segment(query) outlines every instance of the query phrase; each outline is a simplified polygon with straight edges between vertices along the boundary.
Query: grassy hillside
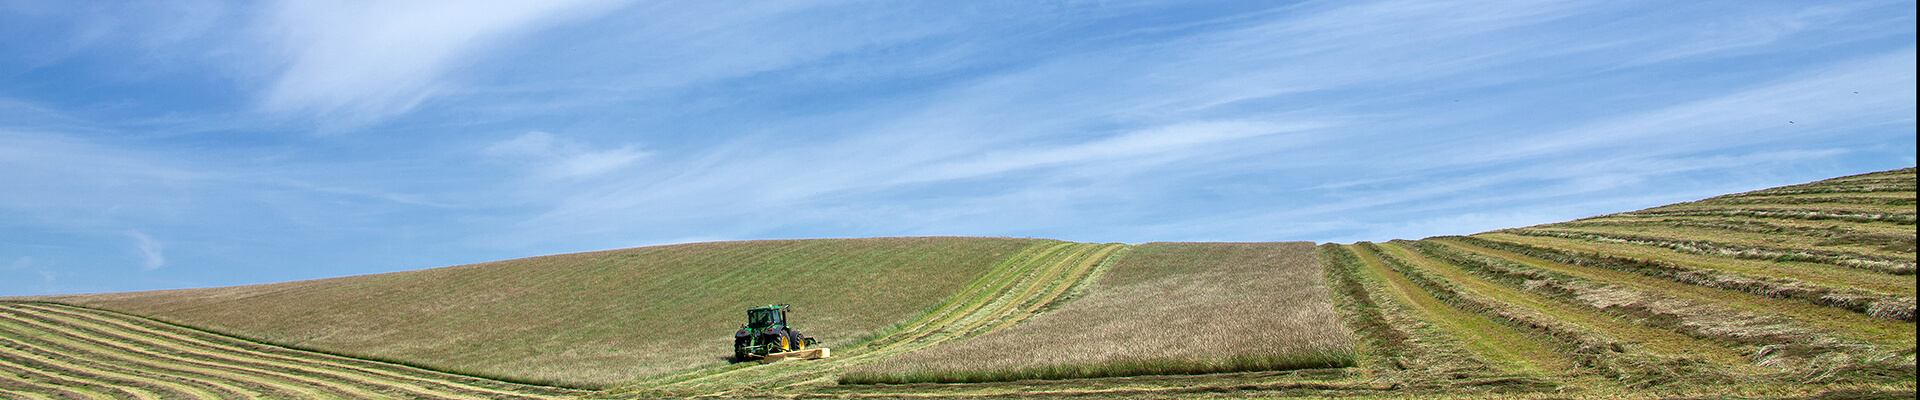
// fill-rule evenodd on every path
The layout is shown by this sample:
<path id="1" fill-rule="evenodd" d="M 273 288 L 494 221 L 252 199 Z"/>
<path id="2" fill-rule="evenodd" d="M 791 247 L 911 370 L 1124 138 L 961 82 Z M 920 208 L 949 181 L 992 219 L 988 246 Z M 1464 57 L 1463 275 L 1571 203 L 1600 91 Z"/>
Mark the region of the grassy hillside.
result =
<path id="1" fill-rule="evenodd" d="M 1367 398 L 1911 398 L 1915 387 L 1915 171 L 1911 167 L 1571 221 L 1458 236 L 1357 244 L 1255 243 L 1151 243 L 1138 246 L 992 238 L 891 238 L 705 243 L 550 256 L 410 272 L 229 288 L 33 298 L 119 311 L 269 342 L 489 376 L 605 389 L 583 395 L 596 398 L 773 397 L 1016 397 L 1171 398 L 1332 396 Z M 211 350 L 220 345 L 264 354 L 263 346 L 109 312 L 40 303 L 5 303 L 0 318 L 0 398 L 26 387 L 41 397 L 139 398 L 156 397 L 248 397 L 227 392 L 273 390 L 319 397 L 372 393 L 398 397 L 542 396 L 551 394 L 477 379 L 454 384 L 377 363 L 358 364 L 384 378 L 354 378 L 332 366 L 294 367 Z M 793 303 L 796 324 L 834 349 L 834 359 L 769 363 L 726 363 L 729 332 L 741 323 L 744 308 L 769 303 Z M 185 358 L 199 352 L 255 364 L 259 373 L 197 366 L 185 377 L 120 367 L 99 354 L 165 369 L 136 349 Z M 337 378 L 298 378 L 293 370 L 326 372 Z"/>
<path id="2" fill-rule="evenodd" d="M 886 238 L 700 243 L 549 256 L 396 273 L 237 287 L 41 298 L 145 316 L 266 342 L 520 381 L 594 387 L 680 370 L 726 364 L 733 330 L 743 323 L 745 308 L 772 303 L 791 303 L 798 326 L 831 346 L 844 346 L 889 333 L 899 323 L 929 312 L 1005 260 L 1031 247 L 1064 243 L 1044 240 L 981 238 Z"/>

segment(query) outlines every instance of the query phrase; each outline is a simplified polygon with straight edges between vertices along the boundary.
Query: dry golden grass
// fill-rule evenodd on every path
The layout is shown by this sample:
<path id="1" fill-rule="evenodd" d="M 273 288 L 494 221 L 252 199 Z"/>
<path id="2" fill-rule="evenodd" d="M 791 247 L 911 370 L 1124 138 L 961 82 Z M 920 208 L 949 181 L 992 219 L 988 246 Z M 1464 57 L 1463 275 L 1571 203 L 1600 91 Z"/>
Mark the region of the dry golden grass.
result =
<path id="1" fill-rule="evenodd" d="M 915 352 L 853 370 L 843 382 L 945 382 L 1075 378 L 1125 375 L 1199 373 L 1343 366 L 1351 365 L 1353 341 L 1334 308 L 1311 243 L 1150 243 L 1136 247 L 1074 301 L 1020 325 L 950 345 Z"/>

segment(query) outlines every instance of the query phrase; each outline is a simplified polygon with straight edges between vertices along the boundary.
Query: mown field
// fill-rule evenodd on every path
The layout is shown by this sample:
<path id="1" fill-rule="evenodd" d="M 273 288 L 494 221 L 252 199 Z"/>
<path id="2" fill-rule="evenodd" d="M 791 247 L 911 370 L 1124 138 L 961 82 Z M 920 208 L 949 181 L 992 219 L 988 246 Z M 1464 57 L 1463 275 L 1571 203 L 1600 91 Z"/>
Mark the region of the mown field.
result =
<path id="1" fill-rule="evenodd" d="M 1383 380 L 1440 393 L 1479 390 L 1523 397 L 1545 392 L 1563 395 L 1681 397 L 1727 395 L 1764 398 L 1821 395 L 1911 397 L 1915 383 L 1914 170 L 1910 168 L 1752 192 L 1567 222 L 1461 236 L 1322 246 L 1349 322 L 1362 337 L 1361 369 Z"/>
<path id="2" fill-rule="evenodd" d="M 1133 245 L 990 238 L 893 238 L 702 243 L 562 255 L 399 273 L 230 288 L 31 298 L 0 304 L 0 398 L 675 398 L 700 397 L 969 398 L 1215 398 L 1220 397 L 1806 399 L 1912 398 L 1915 388 L 1915 172 L 1912 167 L 1531 227 L 1382 243 L 1153 243 Z M 832 348 L 835 358 L 767 364 L 728 362 L 728 334 L 742 322 L 744 308 L 772 303 L 795 304 L 794 323 Z M 506 383 L 487 378 L 565 386 L 573 389 Z"/>
<path id="3" fill-rule="evenodd" d="M 514 384 L 391 364 L 264 345 L 118 313 L 47 303 L 0 302 L 0 398 L 17 399 L 536 399 L 571 398 L 582 392 L 574 390 Z"/>

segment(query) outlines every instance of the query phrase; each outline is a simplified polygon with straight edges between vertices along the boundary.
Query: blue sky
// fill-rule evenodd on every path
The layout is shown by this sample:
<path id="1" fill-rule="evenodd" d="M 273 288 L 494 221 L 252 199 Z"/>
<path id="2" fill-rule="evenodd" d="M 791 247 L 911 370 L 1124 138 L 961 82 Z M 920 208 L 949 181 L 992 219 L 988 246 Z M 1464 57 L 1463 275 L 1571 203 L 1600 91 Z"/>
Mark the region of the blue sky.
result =
<path id="1" fill-rule="evenodd" d="M 1915 164 L 1915 4 L 1911 1 L 1309 1 L 1305 2 L 939 1 L 640 2 L 612 0 L 448 1 L 0 1 L 0 295 L 122 291 L 249 284 L 408 270 L 549 254 L 713 240 L 945 235 L 1035 237 L 1087 242 L 1370 240 L 1461 234 L 1551 222 Z"/>

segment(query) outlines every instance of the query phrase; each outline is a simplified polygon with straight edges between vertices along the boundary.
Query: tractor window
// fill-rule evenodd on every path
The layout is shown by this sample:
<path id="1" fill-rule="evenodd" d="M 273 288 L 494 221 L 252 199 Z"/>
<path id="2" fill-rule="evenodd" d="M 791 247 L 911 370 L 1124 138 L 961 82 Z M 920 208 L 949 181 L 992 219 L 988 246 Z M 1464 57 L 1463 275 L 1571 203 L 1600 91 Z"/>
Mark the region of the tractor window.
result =
<path id="1" fill-rule="evenodd" d="M 772 325 L 774 322 L 774 315 L 773 310 L 749 310 L 749 327 L 762 327 Z"/>

